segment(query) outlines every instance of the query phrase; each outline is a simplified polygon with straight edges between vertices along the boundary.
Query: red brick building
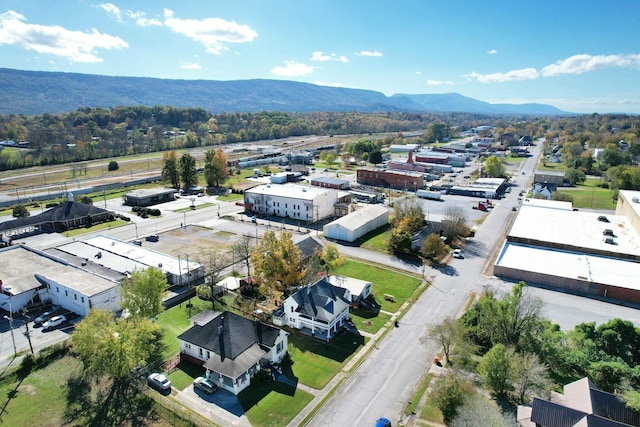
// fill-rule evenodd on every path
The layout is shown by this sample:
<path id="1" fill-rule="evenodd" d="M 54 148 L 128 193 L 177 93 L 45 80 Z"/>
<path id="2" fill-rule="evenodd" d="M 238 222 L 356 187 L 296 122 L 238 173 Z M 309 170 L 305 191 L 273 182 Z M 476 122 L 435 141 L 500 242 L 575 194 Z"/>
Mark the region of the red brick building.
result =
<path id="1" fill-rule="evenodd" d="M 376 168 L 361 168 L 357 170 L 357 181 L 359 184 L 373 186 L 379 186 L 389 188 L 415 191 L 424 187 L 424 181 L 423 174 L 407 172 L 384 170 Z"/>

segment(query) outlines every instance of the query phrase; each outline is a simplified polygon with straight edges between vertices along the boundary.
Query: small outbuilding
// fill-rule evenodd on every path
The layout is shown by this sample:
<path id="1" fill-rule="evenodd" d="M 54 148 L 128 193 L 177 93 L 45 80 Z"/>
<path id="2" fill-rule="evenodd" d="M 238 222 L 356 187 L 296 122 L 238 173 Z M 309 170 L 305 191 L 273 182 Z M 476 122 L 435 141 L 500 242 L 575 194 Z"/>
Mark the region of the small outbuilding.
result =
<path id="1" fill-rule="evenodd" d="M 123 196 L 124 202 L 126 205 L 133 206 L 148 206 L 162 203 L 175 200 L 176 189 L 171 188 L 157 188 L 153 189 L 140 189 L 131 191 Z"/>
<path id="2" fill-rule="evenodd" d="M 390 211 L 387 207 L 380 205 L 371 205 L 359 209 L 324 226 L 323 231 L 326 238 L 352 242 L 363 236 L 369 232 L 388 224 Z"/>

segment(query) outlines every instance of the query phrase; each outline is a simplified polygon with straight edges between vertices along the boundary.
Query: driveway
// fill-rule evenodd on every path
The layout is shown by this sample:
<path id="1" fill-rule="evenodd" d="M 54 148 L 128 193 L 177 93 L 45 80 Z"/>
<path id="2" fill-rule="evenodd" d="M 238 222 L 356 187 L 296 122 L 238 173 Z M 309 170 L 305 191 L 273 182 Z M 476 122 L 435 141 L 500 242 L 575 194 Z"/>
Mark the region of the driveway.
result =
<path id="1" fill-rule="evenodd" d="M 224 426 L 251 426 L 237 397 L 226 390 L 220 389 L 209 395 L 199 390 L 195 390 L 193 386 L 188 386 L 183 390 L 172 396 L 181 404 L 204 417 L 209 419 L 217 425 Z"/>

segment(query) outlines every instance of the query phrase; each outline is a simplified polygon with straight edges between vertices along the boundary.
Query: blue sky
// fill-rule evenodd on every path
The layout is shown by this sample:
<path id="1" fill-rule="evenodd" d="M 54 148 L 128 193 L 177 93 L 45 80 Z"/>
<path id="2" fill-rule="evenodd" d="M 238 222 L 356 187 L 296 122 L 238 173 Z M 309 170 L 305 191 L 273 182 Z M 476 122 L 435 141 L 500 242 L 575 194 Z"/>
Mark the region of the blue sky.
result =
<path id="1" fill-rule="evenodd" d="M 388 95 L 399 93 L 417 94 L 454 92 L 484 101 L 517 103 L 536 102 L 551 104 L 566 111 L 585 113 L 627 112 L 640 114 L 640 0 L 544 0 L 532 1 L 494 0 L 398 0 L 392 1 L 364 0 L 233 0 L 172 1 L 0 0 L 0 67 L 27 70 L 71 72 L 106 75 L 208 80 L 281 79 L 378 91 Z"/>

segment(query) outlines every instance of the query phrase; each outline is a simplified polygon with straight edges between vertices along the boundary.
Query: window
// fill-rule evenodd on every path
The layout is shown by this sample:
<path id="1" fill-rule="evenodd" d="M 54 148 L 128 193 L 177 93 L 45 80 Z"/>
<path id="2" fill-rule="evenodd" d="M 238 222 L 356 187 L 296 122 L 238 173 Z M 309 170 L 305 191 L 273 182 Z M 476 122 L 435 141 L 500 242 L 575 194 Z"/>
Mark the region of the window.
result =
<path id="1" fill-rule="evenodd" d="M 278 352 L 276 353 L 280 353 L 282 350 L 284 346 L 284 344 L 281 340 L 277 345 L 276 351 Z"/>
<path id="2" fill-rule="evenodd" d="M 69 291 L 65 290 L 65 296 L 68 296 L 68 292 Z"/>
<path id="3" fill-rule="evenodd" d="M 74 300 L 77 300 L 77 294 L 74 294 Z"/>
<path id="4" fill-rule="evenodd" d="M 191 344 L 187 343 L 185 343 L 185 347 L 188 349 L 192 348 L 191 347 Z"/>
<path id="5" fill-rule="evenodd" d="M 202 356 L 203 355 L 203 351 L 202 348 L 199 348 L 199 355 Z"/>
<path id="6" fill-rule="evenodd" d="M 208 351 L 206 351 L 206 356 L 208 360 L 210 357 L 210 352 Z"/>
<path id="7" fill-rule="evenodd" d="M 56 290 L 58 294 L 59 292 L 59 287 L 56 287 Z"/>
<path id="8" fill-rule="evenodd" d="M 81 302 L 84 303 L 84 297 L 81 297 Z"/>

